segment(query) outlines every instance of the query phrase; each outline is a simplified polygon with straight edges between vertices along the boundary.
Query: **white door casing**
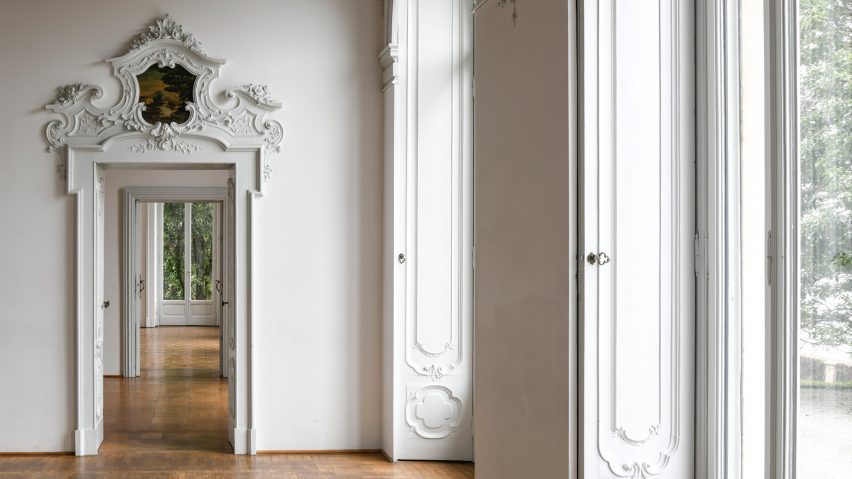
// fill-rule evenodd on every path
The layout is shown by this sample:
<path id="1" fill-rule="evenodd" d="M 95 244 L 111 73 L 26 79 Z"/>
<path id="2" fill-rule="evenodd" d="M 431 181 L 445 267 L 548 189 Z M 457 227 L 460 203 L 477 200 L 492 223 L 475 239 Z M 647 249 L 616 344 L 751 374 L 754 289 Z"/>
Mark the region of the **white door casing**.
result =
<path id="1" fill-rule="evenodd" d="M 693 49 L 691 5 L 673 0 L 658 0 L 653 3 L 604 1 L 584 3 L 583 87 L 583 163 L 582 170 L 583 246 L 582 271 L 582 345 L 581 476 L 589 478 L 688 478 L 694 476 L 694 293 L 693 236 L 695 228 Z"/>
<path id="2" fill-rule="evenodd" d="M 159 223 L 161 204 L 153 203 L 146 206 L 146 234 L 144 243 L 146 251 L 146 260 L 144 266 L 146 273 L 146 286 L 144 294 L 144 299 L 146 303 L 146 313 L 142 320 L 143 327 L 159 327 L 159 313 L 160 309 L 159 300 L 161 288 L 159 284 L 161 275 L 159 271 L 161 267 L 161 253 L 162 243 L 161 239 L 162 229 Z"/>
<path id="3" fill-rule="evenodd" d="M 232 168 L 234 185 L 232 226 L 234 250 L 231 293 L 229 342 L 233 343 L 233 355 L 229 361 L 229 438 L 236 454 L 253 454 L 256 450 L 256 434 L 252 404 L 251 362 L 253 358 L 251 317 L 252 305 L 252 239 L 251 216 L 255 199 L 262 196 L 262 187 L 272 174 L 269 156 L 278 151 L 283 135 L 282 124 L 266 116 L 280 108 L 264 85 L 245 84 L 224 93 L 229 102 L 225 105 L 216 104 L 211 86 L 225 62 L 207 56 L 196 39 L 167 15 L 134 39 L 125 55 L 108 60 L 122 90 L 115 105 L 104 108 L 92 102 L 104 93 L 99 86 L 79 83 L 59 87 L 55 101 L 45 107 L 58 117 L 48 123 L 45 131 L 50 150 L 61 153 L 60 176 L 76 200 L 75 317 L 76 331 L 75 346 L 75 454 L 96 455 L 102 438 L 103 396 L 102 387 L 102 315 L 97 311 L 103 306 L 97 283 L 98 258 L 102 255 L 97 243 L 98 232 L 97 189 L 101 167 L 122 166 L 157 169 L 181 168 L 186 169 Z M 195 77 L 189 119 L 182 124 L 148 123 L 143 116 L 136 76 L 155 64 L 165 68 L 179 64 Z"/>
<path id="4" fill-rule="evenodd" d="M 94 257 L 95 265 L 95 307 L 94 348 L 95 370 L 94 374 L 96 403 L 94 409 L 95 425 L 94 429 L 96 445 L 99 447 L 104 437 L 103 410 L 104 326 L 104 309 L 109 306 L 104 296 L 105 286 L 105 200 L 106 192 L 103 171 L 100 167 L 95 169 L 97 179 L 94 186 L 95 206 L 95 253 Z"/>
<path id="5" fill-rule="evenodd" d="M 468 0 L 408 0 L 393 3 L 390 44 L 381 53 L 386 106 L 386 193 L 386 235 L 393 247 L 385 248 L 385 352 L 386 399 L 393 405 L 385 411 L 385 451 L 394 459 L 473 460 L 472 398 L 472 166 L 471 131 L 472 109 L 472 3 Z"/>

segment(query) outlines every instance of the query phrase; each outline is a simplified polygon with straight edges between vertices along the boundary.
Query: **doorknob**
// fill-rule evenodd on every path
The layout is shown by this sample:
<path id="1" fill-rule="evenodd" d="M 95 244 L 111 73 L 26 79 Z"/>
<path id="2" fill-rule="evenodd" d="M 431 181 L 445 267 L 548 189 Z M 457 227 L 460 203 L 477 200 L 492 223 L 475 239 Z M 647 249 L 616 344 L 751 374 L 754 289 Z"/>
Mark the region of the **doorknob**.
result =
<path id="1" fill-rule="evenodd" d="M 587 259 L 588 263 L 592 265 L 598 264 L 599 265 L 604 265 L 610 262 L 611 258 L 604 252 L 597 253 L 592 252 L 588 254 Z"/>

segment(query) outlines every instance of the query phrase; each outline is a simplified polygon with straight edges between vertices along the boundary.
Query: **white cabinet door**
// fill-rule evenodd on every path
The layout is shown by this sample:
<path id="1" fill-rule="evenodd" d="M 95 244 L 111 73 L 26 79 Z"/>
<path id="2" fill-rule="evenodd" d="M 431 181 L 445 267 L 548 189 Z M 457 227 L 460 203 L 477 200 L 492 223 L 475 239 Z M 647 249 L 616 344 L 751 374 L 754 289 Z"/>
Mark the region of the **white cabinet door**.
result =
<path id="1" fill-rule="evenodd" d="M 661 0 L 637 2 L 604 0 L 584 3 L 583 86 L 583 236 L 582 357 L 582 478 L 689 478 L 694 476 L 694 294 L 693 247 L 694 215 L 693 71 L 692 12 L 688 2 Z"/>

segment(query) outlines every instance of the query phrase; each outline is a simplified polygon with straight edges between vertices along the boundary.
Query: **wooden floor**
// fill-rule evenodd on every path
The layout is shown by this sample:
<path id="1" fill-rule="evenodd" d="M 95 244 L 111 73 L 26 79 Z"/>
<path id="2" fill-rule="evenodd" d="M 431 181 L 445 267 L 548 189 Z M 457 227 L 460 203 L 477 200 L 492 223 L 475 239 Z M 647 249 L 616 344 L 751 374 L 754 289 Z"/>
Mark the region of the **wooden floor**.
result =
<path id="1" fill-rule="evenodd" d="M 161 327 L 141 330 L 142 358 L 141 377 L 133 379 L 106 378 L 104 385 L 105 439 L 98 456 L 86 457 L 60 456 L 0 456 L 0 478 L 15 477 L 118 477 L 122 479 L 142 477 L 208 478 L 227 477 L 316 478 L 474 478 L 473 464 L 463 463 L 422 462 L 407 461 L 391 464 L 378 453 L 326 454 L 282 454 L 250 456 L 235 456 L 227 439 L 227 381 L 219 378 L 218 328 L 200 327 Z"/>

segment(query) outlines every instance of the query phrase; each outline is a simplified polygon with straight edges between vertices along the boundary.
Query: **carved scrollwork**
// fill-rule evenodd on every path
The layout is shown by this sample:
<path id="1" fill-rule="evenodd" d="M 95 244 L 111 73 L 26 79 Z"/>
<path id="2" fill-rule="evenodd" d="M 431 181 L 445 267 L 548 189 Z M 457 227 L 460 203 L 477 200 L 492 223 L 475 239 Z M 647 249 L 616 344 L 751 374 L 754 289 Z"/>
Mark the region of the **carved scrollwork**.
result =
<path id="1" fill-rule="evenodd" d="M 102 89 L 97 86 L 84 83 L 75 83 L 58 87 L 55 102 L 63 106 L 66 106 L 75 103 L 88 93 L 91 93 L 92 97 L 99 98 L 102 96 Z"/>
<path id="2" fill-rule="evenodd" d="M 268 85 L 256 84 L 243 84 L 238 89 L 244 92 L 259 104 L 270 105 L 275 105 L 276 103 L 272 98 Z"/>
<path id="3" fill-rule="evenodd" d="M 273 172 L 268 156 L 278 152 L 284 135 L 281 123 L 265 116 L 279 109 L 281 105 L 273 100 L 269 88 L 264 85 L 247 83 L 226 92 L 226 97 L 233 100 L 228 107 L 219 106 L 212 100 L 210 85 L 219 75 L 219 71 L 226 61 L 208 57 L 202 50 L 198 41 L 167 15 L 150 26 L 134 40 L 128 52 L 120 57 L 106 60 L 113 65 L 114 76 L 121 82 L 122 89 L 118 103 L 108 108 L 100 108 L 92 104 L 92 99 L 102 97 L 101 87 L 79 82 L 58 88 L 56 100 L 45 107 L 60 116 L 47 124 L 45 132 L 49 151 L 58 151 L 67 146 L 104 146 L 112 138 L 138 132 L 143 141 L 127 147 L 128 151 L 141 154 L 160 152 L 177 152 L 187 155 L 200 149 L 193 139 L 210 139 L 225 147 L 258 148 L 261 154 L 262 177 L 267 181 Z M 192 90 L 192 99 L 184 102 L 189 118 L 182 123 L 148 123 L 142 115 L 147 105 L 140 101 L 140 88 L 137 76 L 149 69 L 153 64 L 161 68 L 173 68 L 178 65 L 196 77 Z M 185 135 L 191 132 L 191 138 Z"/>
<path id="4" fill-rule="evenodd" d="M 200 42 L 194 38 L 192 34 L 184 33 L 182 25 L 176 23 L 169 14 L 165 14 L 164 18 L 156 20 L 154 24 L 149 26 L 147 30 L 136 37 L 132 42 L 128 53 L 137 50 L 146 46 L 151 42 L 157 40 L 174 40 L 182 43 L 193 50 L 203 54 Z"/>

